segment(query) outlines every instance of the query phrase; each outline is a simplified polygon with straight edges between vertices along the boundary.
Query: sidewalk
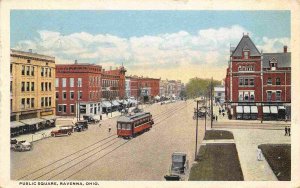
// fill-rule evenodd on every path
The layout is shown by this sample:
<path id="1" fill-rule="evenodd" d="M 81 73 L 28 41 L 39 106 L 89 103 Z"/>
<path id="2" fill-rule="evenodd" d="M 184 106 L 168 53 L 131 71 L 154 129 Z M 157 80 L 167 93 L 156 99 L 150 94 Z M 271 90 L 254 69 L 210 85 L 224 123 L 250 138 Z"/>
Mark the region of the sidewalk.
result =
<path id="1" fill-rule="evenodd" d="M 75 117 L 64 117 L 58 116 L 57 120 L 56 121 L 56 127 L 51 128 L 38 131 L 36 133 L 32 134 L 26 134 L 17 136 L 12 139 L 15 139 L 19 141 L 24 140 L 25 140 L 29 142 L 33 142 L 50 137 L 51 135 L 51 131 L 54 130 L 58 129 L 59 126 L 66 125 L 73 125 L 73 123 L 77 122 L 77 118 Z M 102 114 L 102 120 L 99 122 L 101 122 L 114 118 L 118 117 L 122 115 L 120 112 L 116 111 L 115 112 L 109 113 L 107 117 L 106 114 Z M 149 105 L 139 105 L 139 108 L 143 109 L 147 109 L 148 106 L 149 108 Z M 94 115 L 95 120 L 96 119 L 100 119 L 100 115 Z M 136 107 L 130 107 L 129 109 L 129 113 L 130 112 Z M 80 119 L 83 120 L 83 116 L 82 115 Z"/>

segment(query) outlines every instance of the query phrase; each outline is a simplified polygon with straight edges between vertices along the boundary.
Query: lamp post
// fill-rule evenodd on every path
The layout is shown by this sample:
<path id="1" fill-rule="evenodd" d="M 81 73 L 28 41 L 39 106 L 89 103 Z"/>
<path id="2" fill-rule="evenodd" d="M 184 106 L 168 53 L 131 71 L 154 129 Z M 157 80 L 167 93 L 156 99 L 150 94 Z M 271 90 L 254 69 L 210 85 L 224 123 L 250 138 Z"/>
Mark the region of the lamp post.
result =
<path id="1" fill-rule="evenodd" d="M 78 94 L 77 100 L 78 106 L 78 110 L 77 121 L 81 120 L 80 119 L 80 95 L 81 81 L 78 80 L 78 85 L 77 83 L 78 88 L 77 86 L 78 92 L 77 90 Z"/>
<path id="2" fill-rule="evenodd" d="M 213 127 L 213 78 L 212 76 L 211 81 L 210 93 L 211 99 L 211 130 Z"/>

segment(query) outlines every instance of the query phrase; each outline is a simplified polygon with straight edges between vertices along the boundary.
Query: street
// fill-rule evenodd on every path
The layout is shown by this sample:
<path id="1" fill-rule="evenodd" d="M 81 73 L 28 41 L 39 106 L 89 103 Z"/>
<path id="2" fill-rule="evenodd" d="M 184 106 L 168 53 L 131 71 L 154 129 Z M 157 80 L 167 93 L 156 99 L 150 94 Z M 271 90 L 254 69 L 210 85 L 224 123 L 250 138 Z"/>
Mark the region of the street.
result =
<path id="1" fill-rule="evenodd" d="M 70 136 L 49 138 L 35 142 L 31 152 L 11 152 L 11 178 L 15 180 L 19 179 L 26 180 L 164 180 L 164 175 L 168 174 L 171 162 L 171 157 L 172 153 L 177 151 L 187 153 L 191 168 L 194 159 L 195 145 L 195 122 L 192 118 L 195 104 L 192 100 L 187 101 L 178 101 L 173 103 L 162 105 L 158 103 L 148 106 L 143 110 L 151 112 L 155 123 L 150 131 L 129 140 L 118 138 L 116 134 L 116 122 L 117 118 L 108 119 L 101 122 L 102 126 L 94 125 L 90 125 L 88 130 L 83 132 L 75 132 Z M 201 119 L 199 122 L 198 147 L 204 136 L 204 123 Z M 108 126 L 112 126 L 112 132 L 108 131 Z"/>

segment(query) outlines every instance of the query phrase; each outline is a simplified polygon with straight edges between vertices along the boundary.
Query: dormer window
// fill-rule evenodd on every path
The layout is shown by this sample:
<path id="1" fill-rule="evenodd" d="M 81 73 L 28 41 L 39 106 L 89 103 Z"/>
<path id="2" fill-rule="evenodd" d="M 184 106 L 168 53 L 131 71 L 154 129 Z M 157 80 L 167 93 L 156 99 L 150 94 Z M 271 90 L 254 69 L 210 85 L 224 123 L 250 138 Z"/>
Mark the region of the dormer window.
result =
<path id="1" fill-rule="evenodd" d="M 249 51 L 245 51 L 243 52 L 244 54 L 244 59 L 249 59 Z"/>
<path id="2" fill-rule="evenodd" d="M 277 66 L 277 60 L 273 58 L 269 61 L 270 66 L 270 70 L 276 70 Z"/>

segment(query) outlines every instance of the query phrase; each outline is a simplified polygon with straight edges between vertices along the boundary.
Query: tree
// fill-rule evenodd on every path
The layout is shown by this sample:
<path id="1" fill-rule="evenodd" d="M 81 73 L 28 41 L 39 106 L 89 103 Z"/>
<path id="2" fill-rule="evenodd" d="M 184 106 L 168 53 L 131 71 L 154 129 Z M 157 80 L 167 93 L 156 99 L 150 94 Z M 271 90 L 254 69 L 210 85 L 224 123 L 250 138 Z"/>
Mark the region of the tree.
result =
<path id="1" fill-rule="evenodd" d="M 186 93 L 189 98 L 193 98 L 201 96 L 207 96 L 210 91 L 210 87 L 211 79 L 207 79 L 199 78 L 195 77 L 190 79 L 186 86 Z M 213 80 L 213 87 L 214 87 L 221 84 L 221 81 Z"/>

